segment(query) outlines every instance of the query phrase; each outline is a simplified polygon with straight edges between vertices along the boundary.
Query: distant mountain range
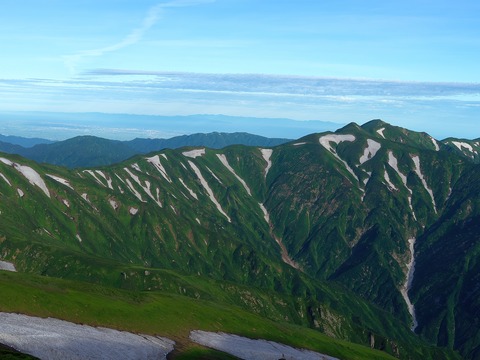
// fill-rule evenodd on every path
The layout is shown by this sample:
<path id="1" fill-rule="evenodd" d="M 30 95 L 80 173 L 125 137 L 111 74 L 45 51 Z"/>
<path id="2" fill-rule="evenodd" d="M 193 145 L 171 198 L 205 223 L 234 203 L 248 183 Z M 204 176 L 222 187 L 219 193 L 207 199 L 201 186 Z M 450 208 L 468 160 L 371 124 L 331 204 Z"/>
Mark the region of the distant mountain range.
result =
<path id="1" fill-rule="evenodd" d="M 207 134 L 196 134 L 179 136 L 167 139 L 137 139 L 126 141 L 110 140 L 92 136 L 80 136 L 63 141 L 53 142 L 42 139 L 34 139 L 1 136 L 0 151 L 13 154 L 17 154 L 38 162 L 63 166 L 71 168 L 110 165 L 127 159 L 138 154 L 144 154 L 165 149 L 174 149 L 189 146 L 204 146 L 213 149 L 217 149 L 236 144 L 243 145 L 272 147 L 289 141 L 291 139 L 271 138 L 245 133 L 226 133 L 215 132 Z"/>
<path id="2" fill-rule="evenodd" d="M 233 145 L 214 150 L 205 143 L 223 145 L 229 135 L 199 135 L 202 145 L 160 150 L 134 156 L 115 164 L 74 169 L 36 162 L 17 155 L 0 153 L 0 260 L 20 271 L 17 277 L 9 279 L 0 272 L 0 310 L 66 318 L 76 322 L 122 327 L 126 317 L 138 333 L 170 334 L 183 341 L 190 330 L 203 326 L 213 331 L 239 332 L 254 339 L 264 335 L 289 340 L 309 339 L 309 348 L 317 349 L 311 332 L 364 345 L 369 348 L 352 354 L 353 346 L 338 342 L 321 352 L 343 359 L 480 359 L 480 140 L 449 139 L 437 140 L 429 135 L 394 126 L 376 119 L 361 126 L 352 123 L 334 132 L 315 133 L 277 146 L 254 143 L 249 136 L 234 135 L 255 145 Z M 79 167 L 101 154 L 122 152 L 126 143 L 89 137 L 32 147 L 39 152 L 45 147 L 60 160 Z M 167 297 L 175 304 L 168 324 L 152 310 L 158 296 Z M 148 142 L 137 141 L 142 152 L 150 151 Z M 245 313 L 258 315 L 254 323 Z M 195 314 L 185 322 L 186 313 Z M 138 308 L 144 311 L 139 322 Z"/>

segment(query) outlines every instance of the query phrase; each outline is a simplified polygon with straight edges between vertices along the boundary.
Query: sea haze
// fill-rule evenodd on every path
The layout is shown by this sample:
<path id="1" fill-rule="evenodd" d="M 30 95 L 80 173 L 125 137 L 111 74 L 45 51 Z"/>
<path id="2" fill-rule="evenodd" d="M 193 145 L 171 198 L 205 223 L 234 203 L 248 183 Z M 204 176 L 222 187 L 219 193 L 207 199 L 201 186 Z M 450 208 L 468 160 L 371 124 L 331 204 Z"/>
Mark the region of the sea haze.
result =
<path id="1" fill-rule="evenodd" d="M 38 112 L 2 112 L 0 116 L 0 134 L 11 135 L 33 138 L 38 137 L 53 140 L 63 140 L 77 136 L 86 135 L 92 135 L 117 140 L 130 140 L 136 138 L 165 138 L 196 133 L 221 132 L 247 132 L 271 138 L 298 138 L 311 133 L 336 130 L 345 124 L 313 120 L 309 121 L 301 121 L 286 119 L 261 118 L 214 115 L 168 116 L 94 113 L 60 113 Z"/>

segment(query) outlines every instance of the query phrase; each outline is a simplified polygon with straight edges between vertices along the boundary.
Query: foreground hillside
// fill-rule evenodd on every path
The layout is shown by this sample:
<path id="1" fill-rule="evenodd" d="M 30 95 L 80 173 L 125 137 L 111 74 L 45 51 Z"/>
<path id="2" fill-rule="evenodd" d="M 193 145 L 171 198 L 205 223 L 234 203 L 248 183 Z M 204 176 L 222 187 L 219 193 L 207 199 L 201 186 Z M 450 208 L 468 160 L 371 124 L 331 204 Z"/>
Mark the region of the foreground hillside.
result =
<path id="1" fill-rule="evenodd" d="M 337 339 L 343 339 L 374 347 L 400 358 L 456 358 L 451 350 L 460 351 L 463 357 L 475 359 L 480 351 L 477 305 L 480 290 L 478 275 L 478 231 L 479 206 L 478 178 L 480 169 L 471 158 L 428 136 L 374 121 L 362 126 L 351 124 L 335 133 L 316 134 L 273 148 L 234 146 L 216 150 L 201 147 L 157 152 L 133 158 L 117 165 L 77 170 L 37 164 L 14 155 L 0 155 L 0 260 L 12 262 L 20 272 L 77 280 L 133 291 L 162 291 L 204 301 L 216 301 L 241 308 L 277 322 L 286 322 L 317 330 Z M 447 350 L 433 349 L 428 343 L 441 346 Z"/>

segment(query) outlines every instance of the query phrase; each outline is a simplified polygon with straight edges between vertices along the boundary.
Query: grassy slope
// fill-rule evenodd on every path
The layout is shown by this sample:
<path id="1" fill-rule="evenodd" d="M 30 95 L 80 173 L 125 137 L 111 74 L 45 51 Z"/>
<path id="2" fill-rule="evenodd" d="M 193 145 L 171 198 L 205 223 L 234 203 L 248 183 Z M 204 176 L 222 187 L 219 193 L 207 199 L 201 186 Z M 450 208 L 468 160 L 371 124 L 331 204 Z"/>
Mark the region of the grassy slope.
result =
<path id="1" fill-rule="evenodd" d="M 289 324 L 270 321 L 236 307 L 159 292 L 132 292 L 83 283 L 1 271 L 0 276 L 0 290 L 2 294 L 0 305 L 1 311 L 22 313 L 44 317 L 55 317 L 78 323 L 101 326 L 130 331 L 165 336 L 173 339 L 180 344 L 184 358 L 204 351 L 190 346 L 188 338 L 190 330 L 197 329 L 229 332 L 253 338 L 263 338 L 310 349 L 345 359 L 392 359 L 390 355 L 361 346 L 330 338 L 318 332 Z"/>

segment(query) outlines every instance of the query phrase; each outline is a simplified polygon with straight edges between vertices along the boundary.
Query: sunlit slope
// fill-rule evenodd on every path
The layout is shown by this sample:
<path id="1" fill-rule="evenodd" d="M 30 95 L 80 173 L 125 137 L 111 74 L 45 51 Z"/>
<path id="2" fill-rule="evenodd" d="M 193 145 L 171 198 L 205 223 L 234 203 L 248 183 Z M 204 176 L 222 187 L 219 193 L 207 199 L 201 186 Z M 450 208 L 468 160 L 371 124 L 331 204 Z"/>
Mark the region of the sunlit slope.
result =
<path id="1" fill-rule="evenodd" d="M 460 204 L 452 199 L 470 185 L 467 176 L 478 166 L 467 158 L 454 153 L 426 134 L 413 132 L 376 121 L 362 126 L 351 124 L 335 133 L 316 134 L 273 148 L 237 146 L 216 150 L 201 147 L 162 151 L 135 157 L 119 164 L 98 168 L 74 170 L 39 164 L 11 155 L 0 155 L 0 227 L 1 257 L 14 263 L 20 271 L 94 282 L 129 289 L 181 291 L 176 274 L 195 276 L 274 292 L 281 297 L 293 297 L 286 310 L 264 307 L 246 296 L 239 305 L 272 318 L 279 318 L 321 330 L 334 336 L 368 344 L 370 332 L 379 339 L 394 339 L 389 346 L 378 342 L 374 346 L 402 356 L 410 351 L 412 315 L 419 321 L 418 330 L 430 340 L 468 354 L 479 346 L 472 336 L 459 347 L 455 341 L 442 341 L 427 334 L 438 326 L 422 310 L 419 290 L 411 298 L 403 288 L 410 272 L 414 288 L 427 290 L 430 284 L 412 271 L 422 268 L 424 248 L 434 244 L 429 238 L 442 219 L 457 227 L 459 220 L 447 214 L 454 213 Z M 450 315 L 468 325 L 478 321 L 461 307 Z M 208 298 L 209 291 L 183 289 L 187 296 Z M 409 245 L 415 238 L 418 255 L 413 262 Z M 461 270 L 467 278 L 474 275 L 473 266 Z M 436 231 L 435 237 L 446 235 L 448 226 Z M 470 264 L 476 264 L 477 254 L 472 254 Z M 438 256 L 428 260 L 442 259 L 442 247 Z M 386 313 L 392 314 L 394 321 L 387 320 Z M 411 299 L 414 311 L 406 305 Z M 459 226 L 460 234 L 468 228 Z"/>

